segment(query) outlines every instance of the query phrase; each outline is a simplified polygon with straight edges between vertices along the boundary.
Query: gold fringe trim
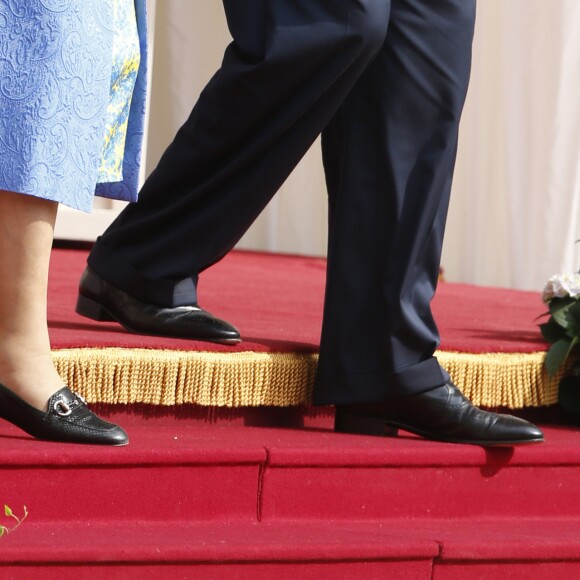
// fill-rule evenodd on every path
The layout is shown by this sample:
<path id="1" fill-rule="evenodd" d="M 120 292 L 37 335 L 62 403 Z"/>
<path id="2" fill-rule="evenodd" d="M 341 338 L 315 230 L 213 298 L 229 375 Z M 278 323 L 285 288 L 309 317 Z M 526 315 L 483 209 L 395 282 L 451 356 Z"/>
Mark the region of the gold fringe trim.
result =
<path id="1" fill-rule="evenodd" d="M 238 407 L 247 406 L 293 406 L 310 404 L 317 361 L 317 354 L 241 352 L 233 353 L 139 349 L 105 348 L 101 349 L 65 349 L 52 352 L 56 366 L 66 383 L 92 403 L 117 404 L 146 404 L 168 406 L 192 403 L 204 406 Z M 545 352 L 526 354 L 475 354 L 448 352 L 437 352 L 437 358 L 450 374 L 453 380 L 476 405 L 487 407 L 503 407 L 515 409 L 556 404 L 558 378 L 548 380 L 543 367 Z"/>
<path id="2" fill-rule="evenodd" d="M 439 351 L 436 355 L 440 363 L 449 373 L 453 381 L 475 405 L 489 408 L 500 407 L 515 409 L 553 405 L 558 402 L 558 383 L 561 377 L 548 377 L 544 367 L 545 352 L 527 353 L 492 353 L 476 354 Z"/>
<path id="3" fill-rule="evenodd" d="M 169 406 L 191 403 L 206 406 L 240 407 L 245 406 L 296 406 L 310 403 L 318 355 L 244 352 L 240 353 L 219 353 L 165 350 L 108 348 L 104 349 L 71 349 L 54 351 L 53 356 L 57 369 L 68 385 L 93 403 L 120 404 L 138 403 Z"/>

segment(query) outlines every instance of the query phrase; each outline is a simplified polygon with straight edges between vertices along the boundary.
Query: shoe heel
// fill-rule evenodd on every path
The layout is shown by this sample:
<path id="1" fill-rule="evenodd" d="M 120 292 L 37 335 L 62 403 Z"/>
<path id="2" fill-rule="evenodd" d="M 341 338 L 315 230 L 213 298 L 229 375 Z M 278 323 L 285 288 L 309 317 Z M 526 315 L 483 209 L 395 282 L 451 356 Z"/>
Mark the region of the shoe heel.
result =
<path id="1" fill-rule="evenodd" d="M 84 296 L 78 295 L 75 311 L 82 316 L 86 317 L 93 320 L 102 322 L 107 321 L 115 321 L 115 319 L 98 303 Z"/>
<path id="2" fill-rule="evenodd" d="M 353 414 L 336 409 L 335 415 L 334 430 L 339 433 L 346 433 L 366 435 L 391 436 L 397 436 L 398 432 L 397 428 L 386 425 L 384 419 Z"/>

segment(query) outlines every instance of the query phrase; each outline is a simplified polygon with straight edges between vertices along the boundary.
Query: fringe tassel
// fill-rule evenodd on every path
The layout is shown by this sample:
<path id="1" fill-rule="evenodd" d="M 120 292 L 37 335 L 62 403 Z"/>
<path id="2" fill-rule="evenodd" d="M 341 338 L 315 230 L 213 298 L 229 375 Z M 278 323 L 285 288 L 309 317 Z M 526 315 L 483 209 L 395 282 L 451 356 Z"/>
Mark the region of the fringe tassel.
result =
<path id="1" fill-rule="evenodd" d="M 58 371 L 70 387 L 80 393 L 91 403 L 122 404 L 138 403 L 169 406 L 193 403 L 204 406 L 240 407 L 245 406 L 294 406 L 310 404 L 318 355 L 244 352 L 240 353 L 219 353 L 187 351 L 108 348 L 104 349 L 70 349 L 54 351 L 53 356 Z"/>
<path id="2" fill-rule="evenodd" d="M 69 386 L 81 394 L 91 403 L 116 404 L 144 404 L 166 406 L 189 404 L 235 408 L 247 406 L 297 406 L 310 404 L 317 361 L 317 354 L 243 352 L 233 353 L 139 349 L 104 348 L 100 349 L 66 349 L 53 352 L 56 367 Z M 477 354 L 446 352 L 438 352 L 437 357 L 460 389 L 477 405 L 490 408 L 499 407 L 517 409 L 550 405 L 557 403 L 557 386 L 559 377 L 548 379 L 543 366 L 545 352 L 526 354 Z"/>
<path id="3" fill-rule="evenodd" d="M 440 363 L 448 371 L 454 382 L 475 405 L 488 408 L 503 407 L 510 409 L 517 409 L 546 406 L 556 404 L 558 400 L 558 383 L 561 377 L 548 377 L 544 367 L 545 352 L 529 353 L 492 353 L 476 354 L 439 351 L 436 355 Z"/>

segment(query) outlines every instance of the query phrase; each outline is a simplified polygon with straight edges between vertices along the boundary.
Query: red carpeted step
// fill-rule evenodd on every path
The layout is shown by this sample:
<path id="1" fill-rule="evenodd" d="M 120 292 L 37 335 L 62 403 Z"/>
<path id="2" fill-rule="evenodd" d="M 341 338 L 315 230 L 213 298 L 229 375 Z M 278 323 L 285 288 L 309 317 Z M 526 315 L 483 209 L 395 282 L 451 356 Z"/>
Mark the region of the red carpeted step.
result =
<path id="1" fill-rule="evenodd" d="M 182 420 L 135 419 L 127 426 L 132 443 L 124 449 L 36 442 L 5 423 L 0 423 L 0 504 L 8 504 L 19 517 L 25 504 L 30 515 L 11 535 L 0 538 L 0 578 L 83 578 L 132 579 L 147 573 L 167 578 L 300 580 L 397 578 L 434 580 L 495 579 L 499 574 L 511 579 L 580 577 L 580 432 L 567 428 L 546 427 L 546 444 L 503 450 L 429 442 L 410 436 L 391 439 L 336 434 L 319 426 L 306 429 L 244 427 L 238 424 L 205 426 Z"/>
<path id="2" fill-rule="evenodd" d="M 244 524 L 228 522 L 194 524 L 162 521 L 154 525 L 142 522 L 61 523 L 25 524 L 11 535 L 0 540 L 0 573 L 3 578 L 17 579 L 41 577 L 45 580 L 67 578 L 92 578 L 123 579 L 141 578 L 144 573 L 162 578 L 282 580 L 310 580 L 331 579 L 358 580 L 404 578 L 408 580 L 438 580 L 495 579 L 498 574 L 513 580 L 578 578 L 580 574 L 580 519 L 476 520 L 418 520 L 370 522 L 301 522 L 283 521 L 265 524 Z"/>
<path id="3" fill-rule="evenodd" d="M 29 578 L 31 568 L 45 580 L 67 577 L 121 579 L 142 578 L 145 572 L 149 577 L 221 580 L 226 578 L 294 580 L 397 578 L 430 579 L 433 558 L 439 554 L 439 545 L 431 540 L 395 532 L 374 524 L 356 524 L 340 525 L 313 523 L 303 524 L 285 523 L 242 525 L 225 521 L 210 525 L 161 522 L 154 526 L 140 522 L 124 523 L 24 526 L 8 537 L 0 550 L 0 572 L 3 578 Z"/>
<path id="4" fill-rule="evenodd" d="M 183 521 L 225 518 L 249 521 L 256 521 L 260 473 L 266 459 L 266 449 L 254 441 L 246 441 L 235 433 L 225 438 L 219 436 L 220 429 L 216 429 L 216 436 L 208 436 L 205 429 L 201 432 L 177 424 L 173 427 L 159 427 L 147 423 L 129 430 L 131 444 L 123 448 L 48 443 L 32 440 L 12 426 L 0 424 L 0 487 L 2 491 L 0 501 L 15 508 L 26 504 L 34 521 L 96 521 L 140 519 L 144 521 L 174 520 Z"/>
<path id="5" fill-rule="evenodd" d="M 381 440 L 377 438 L 335 434 L 326 434 L 316 440 L 293 441 L 292 445 L 279 444 L 268 447 L 268 465 L 263 480 L 262 517 L 266 519 L 287 518 L 321 518 L 370 519 L 399 518 L 580 517 L 580 431 L 576 429 L 552 427 L 545 429 L 546 444 L 508 448 L 487 448 L 431 442 L 410 436 Z"/>
<path id="6" fill-rule="evenodd" d="M 52 444 L 30 440 L 6 424 L 0 425 L 0 469 L 1 501 L 14 509 L 26 504 L 34 521 L 176 520 L 184 522 L 225 519 L 242 521 L 311 520 L 369 520 L 421 518 L 468 518 L 580 517 L 580 433 L 571 429 L 546 428 L 546 444 L 512 449 L 492 449 L 430 442 L 409 436 L 394 439 L 336 434 L 324 429 L 274 429 L 239 427 L 200 427 L 177 421 L 173 426 L 149 421 L 129 426 L 131 445 L 121 448 Z"/>
<path id="7" fill-rule="evenodd" d="M 399 528 L 402 534 L 409 528 L 422 537 L 436 538 L 441 548 L 440 556 L 435 562 L 432 580 L 464 580 L 468 579 L 495 580 L 499 577 L 514 580 L 555 580 L 580 578 L 580 519 L 520 518 L 501 518 L 497 520 L 488 520 L 436 521 L 410 522 L 405 526 L 399 522 Z"/>

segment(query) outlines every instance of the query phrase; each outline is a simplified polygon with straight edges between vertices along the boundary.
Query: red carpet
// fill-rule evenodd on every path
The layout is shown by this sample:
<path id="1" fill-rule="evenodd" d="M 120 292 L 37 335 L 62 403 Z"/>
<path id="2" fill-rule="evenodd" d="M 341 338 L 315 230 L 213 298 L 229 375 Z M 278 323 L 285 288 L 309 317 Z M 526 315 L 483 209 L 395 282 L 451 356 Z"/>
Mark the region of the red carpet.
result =
<path id="1" fill-rule="evenodd" d="M 242 252 L 234 252 L 202 276 L 200 286 L 200 301 L 203 307 L 236 325 L 241 331 L 243 342 L 235 348 L 183 340 L 133 335 L 124 331 L 116 324 L 94 323 L 74 313 L 78 281 L 85 265 L 87 251 L 57 249 L 53 253 L 49 298 L 49 317 L 53 348 L 95 347 L 116 346 L 120 347 L 238 352 L 316 352 L 319 345 L 325 273 L 325 260 L 321 259 Z M 442 337 L 441 350 L 472 353 L 505 352 L 529 353 L 546 350 L 547 346 L 539 334 L 537 317 L 545 311 L 539 293 L 488 288 L 448 283 L 441 283 L 433 307 Z"/>
<path id="2" fill-rule="evenodd" d="M 147 575 L 160 578 L 206 580 L 495 580 L 499 577 L 511 580 L 580 578 L 580 430 L 572 428 L 546 427 L 546 444 L 516 448 L 494 449 L 429 442 L 412 436 L 385 438 L 336 434 L 331 431 L 332 416 L 299 409 L 197 411 L 187 405 L 151 413 L 152 405 L 116 407 L 109 415 L 126 427 L 132 443 L 124 448 L 105 448 L 35 442 L 13 427 L 0 421 L 0 500 L 20 516 L 25 504 L 30 514 L 18 530 L 0 539 L 0 579 L 140 579 Z M 323 260 L 234 253 L 204 277 L 201 290 L 204 306 L 239 325 L 247 341 L 235 350 L 313 352 L 318 344 L 324 274 Z M 446 349 L 467 352 L 536 352 L 544 348 L 533 319 L 543 311 L 537 294 L 441 284 L 435 305 Z M 55 348 L 117 346 L 151 349 L 209 349 L 212 345 L 131 335 L 112 324 L 91 323 L 73 313 L 77 282 L 87 252 L 56 250 L 50 292 L 51 335 Z M 270 419 L 271 428 L 253 426 Z M 14 523 L 5 518 L 0 522 L 10 527 Z"/>
<path id="3" fill-rule="evenodd" d="M 545 445 L 495 450 L 430 442 L 411 437 L 392 439 L 335 434 L 325 429 L 269 429 L 132 418 L 127 424 L 131 445 L 117 449 L 34 442 L 10 426 L 0 423 L 0 463 L 1 499 L 19 515 L 26 504 L 29 517 L 11 536 L 0 538 L 0 577 L 10 579 L 42 579 L 83 578 L 131 579 L 154 573 L 163 578 L 270 580 L 359 580 L 400 578 L 421 580 L 518 579 L 557 580 L 580 577 L 580 431 L 547 427 Z"/>

